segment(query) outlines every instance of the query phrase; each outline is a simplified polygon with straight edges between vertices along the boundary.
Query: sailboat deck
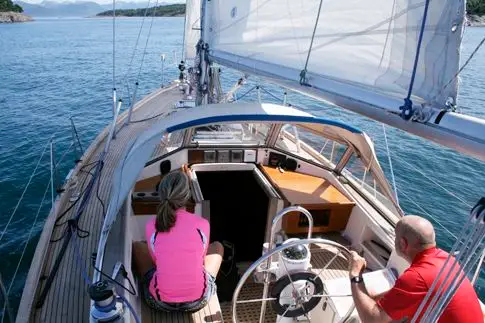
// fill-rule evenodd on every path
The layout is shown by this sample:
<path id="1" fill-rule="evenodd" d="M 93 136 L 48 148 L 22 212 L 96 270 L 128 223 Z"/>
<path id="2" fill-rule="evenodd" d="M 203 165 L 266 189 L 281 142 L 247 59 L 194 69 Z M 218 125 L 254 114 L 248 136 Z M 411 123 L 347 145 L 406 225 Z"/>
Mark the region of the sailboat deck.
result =
<path id="1" fill-rule="evenodd" d="M 44 303 L 40 308 L 36 307 L 40 293 L 44 288 L 46 279 L 53 268 L 56 257 L 60 254 L 63 243 L 63 237 L 67 228 L 66 220 L 75 216 L 76 207 L 71 208 L 58 222 L 62 225 L 54 226 L 52 221 L 52 232 L 43 263 L 33 263 L 31 270 L 40 271 L 39 285 L 36 289 L 26 285 L 23 298 L 24 304 L 33 303 L 31 312 L 19 312 L 16 322 L 86 322 L 90 304 L 85 278 L 92 277 L 93 271 L 91 264 L 92 258 L 97 249 L 100 232 L 104 218 L 102 205 L 98 199 L 101 199 L 107 208 L 111 187 L 111 178 L 128 142 L 152 124 L 157 121 L 158 117 L 143 122 L 131 123 L 121 128 L 127 116 L 126 112 L 119 117 L 117 125 L 119 130 L 116 137 L 112 142 L 104 161 L 104 165 L 99 180 L 99 198 L 96 197 L 96 187 L 79 222 L 79 228 L 86 230 L 89 234 L 79 231 L 79 236 L 74 233 L 66 248 L 57 273 L 47 294 Z M 61 215 L 74 203 L 69 200 L 71 194 L 83 191 L 91 178 L 90 169 L 97 160 L 104 147 L 108 132 L 107 127 L 92 144 L 83 157 L 82 165 L 78 165 L 74 174 L 78 179 L 78 187 L 71 192 L 67 190 L 59 200 L 55 216 Z M 153 117 L 165 111 L 171 110 L 175 102 L 182 99 L 182 94 L 176 87 L 172 86 L 158 91 L 139 102 L 133 112 L 132 121 Z M 30 297 L 27 289 L 32 288 Z M 86 269 L 88 277 L 83 277 Z M 52 242 L 59 238 L 59 242 Z"/>

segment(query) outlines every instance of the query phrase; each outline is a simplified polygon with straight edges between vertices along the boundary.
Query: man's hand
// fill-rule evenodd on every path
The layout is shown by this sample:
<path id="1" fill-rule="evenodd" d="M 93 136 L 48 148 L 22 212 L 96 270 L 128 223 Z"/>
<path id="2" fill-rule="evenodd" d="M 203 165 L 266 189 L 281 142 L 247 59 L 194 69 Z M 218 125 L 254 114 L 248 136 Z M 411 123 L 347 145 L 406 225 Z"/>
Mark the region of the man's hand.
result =
<path id="1" fill-rule="evenodd" d="M 356 251 L 350 251 L 349 270 L 350 277 L 353 277 L 361 275 L 362 271 L 366 268 L 366 260 L 362 257 L 358 255 Z"/>

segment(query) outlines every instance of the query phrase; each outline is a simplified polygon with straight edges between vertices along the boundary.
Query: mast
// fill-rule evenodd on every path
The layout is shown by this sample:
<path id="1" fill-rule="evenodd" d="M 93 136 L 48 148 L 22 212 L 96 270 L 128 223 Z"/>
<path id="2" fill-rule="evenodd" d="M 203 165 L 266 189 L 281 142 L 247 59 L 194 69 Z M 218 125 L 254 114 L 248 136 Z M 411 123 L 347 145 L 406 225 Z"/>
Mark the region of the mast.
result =
<path id="1" fill-rule="evenodd" d="M 208 70 L 209 66 L 208 61 L 208 42 L 207 44 L 208 34 L 207 18 L 208 10 L 208 0 L 201 0 L 201 13 L 200 17 L 201 23 L 201 36 L 200 40 L 197 45 L 197 53 L 199 60 L 199 68 L 200 72 L 196 98 L 196 105 L 206 105 L 208 102 L 208 83 L 209 75 Z"/>

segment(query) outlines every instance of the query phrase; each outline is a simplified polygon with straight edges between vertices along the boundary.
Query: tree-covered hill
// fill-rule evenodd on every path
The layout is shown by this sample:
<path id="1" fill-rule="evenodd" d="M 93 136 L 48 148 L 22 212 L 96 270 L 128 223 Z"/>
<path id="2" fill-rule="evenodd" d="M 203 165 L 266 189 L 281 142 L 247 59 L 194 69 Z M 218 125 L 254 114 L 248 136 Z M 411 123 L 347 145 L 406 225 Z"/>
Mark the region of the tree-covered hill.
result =
<path id="1" fill-rule="evenodd" d="M 154 15 L 157 16 L 180 16 L 185 14 L 185 4 L 175 4 L 171 5 L 164 5 L 156 7 Z M 485 15 L 485 0 L 467 0 L 467 13 L 470 15 L 474 15 L 481 16 Z M 145 8 L 138 9 L 116 10 L 116 16 L 126 16 L 131 17 L 140 16 L 144 16 L 145 12 Z M 112 10 L 111 10 L 98 13 L 97 16 L 112 16 Z M 152 16 L 154 7 L 149 8 L 147 15 Z M 5 1 L 11 2 L 9 0 L 0 0 L 0 2 Z"/>
<path id="2" fill-rule="evenodd" d="M 478 15 L 480 16 L 485 15 L 485 0 L 467 0 L 467 13 L 471 15 Z"/>
<path id="3" fill-rule="evenodd" d="M 10 0 L 0 0 L 0 12 L 7 12 L 11 11 L 20 13 L 24 11 L 23 10 L 22 7 L 16 4 L 15 4 Z"/>
<path id="4" fill-rule="evenodd" d="M 174 4 L 172 5 L 166 5 L 154 7 L 148 9 L 147 16 L 151 16 L 153 15 L 158 17 L 162 17 L 162 16 L 166 17 L 181 16 L 185 14 L 185 10 L 186 4 Z M 116 16 L 123 16 L 130 17 L 145 16 L 145 8 L 141 9 L 137 9 L 115 10 Z M 112 16 L 114 11 L 110 10 L 106 11 L 97 14 L 97 16 Z"/>

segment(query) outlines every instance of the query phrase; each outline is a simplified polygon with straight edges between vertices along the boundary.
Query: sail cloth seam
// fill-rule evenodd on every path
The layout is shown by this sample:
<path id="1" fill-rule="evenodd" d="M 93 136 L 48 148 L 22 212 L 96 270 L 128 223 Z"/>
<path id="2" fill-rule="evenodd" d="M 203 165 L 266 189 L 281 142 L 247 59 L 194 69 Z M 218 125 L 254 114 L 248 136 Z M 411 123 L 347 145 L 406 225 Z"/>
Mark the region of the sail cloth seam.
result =
<path id="1" fill-rule="evenodd" d="M 304 68 L 300 73 L 300 84 L 303 85 L 309 86 L 306 76 L 307 70 L 308 65 L 313 45 L 314 39 L 318 25 L 318 24 L 320 17 L 321 10 L 323 2 L 323 0 L 320 0 L 320 2 L 318 10 L 314 27 L 309 47 L 305 64 Z"/>
<path id="2" fill-rule="evenodd" d="M 411 97 L 414 85 L 420 55 L 420 51 L 424 34 L 428 12 L 430 0 L 426 0 L 421 27 L 418 40 L 413 69 L 408 90 L 407 96 L 404 100 L 404 105 L 399 108 L 402 112 L 401 113 L 401 117 L 406 120 L 408 120 L 412 117 L 413 113 L 413 104 L 411 100 Z"/>

